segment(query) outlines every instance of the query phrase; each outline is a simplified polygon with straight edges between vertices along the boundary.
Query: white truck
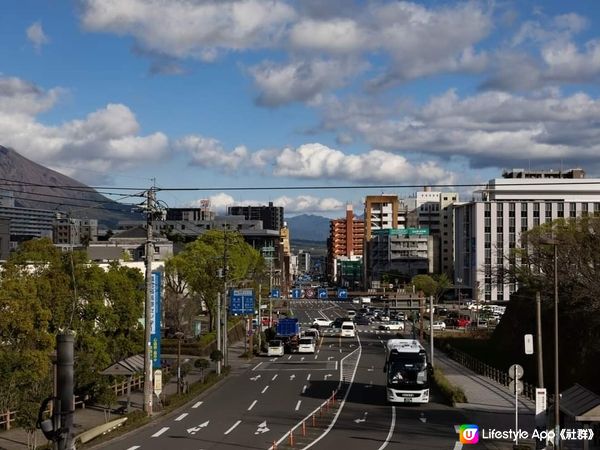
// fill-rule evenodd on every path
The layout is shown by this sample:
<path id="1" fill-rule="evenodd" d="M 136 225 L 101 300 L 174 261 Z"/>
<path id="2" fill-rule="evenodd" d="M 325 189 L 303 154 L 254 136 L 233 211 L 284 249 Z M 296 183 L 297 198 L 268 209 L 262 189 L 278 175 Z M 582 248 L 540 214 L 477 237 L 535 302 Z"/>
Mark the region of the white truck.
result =
<path id="1" fill-rule="evenodd" d="M 386 389 L 388 402 L 397 403 L 429 403 L 429 379 L 431 375 L 431 369 L 425 349 L 417 340 L 409 339 L 389 339 L 386 344 L 386 361 L 384 367 L 386 374 Z"/>

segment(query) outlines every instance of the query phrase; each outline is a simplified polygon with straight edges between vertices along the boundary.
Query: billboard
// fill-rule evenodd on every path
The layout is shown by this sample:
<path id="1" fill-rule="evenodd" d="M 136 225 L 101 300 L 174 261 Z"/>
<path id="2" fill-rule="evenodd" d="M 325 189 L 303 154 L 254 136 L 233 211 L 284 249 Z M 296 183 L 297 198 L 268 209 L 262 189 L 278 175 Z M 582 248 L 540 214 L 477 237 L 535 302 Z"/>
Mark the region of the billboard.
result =
<path id="1" fill-rule="evenodd" d="M 153 369 L 161 369 L 161 350 L 160 346 L 161 328 L 161 297 L 162 277 L 162 273 L 157 271 L 153 271 L 151 281 L 151 315 L 150 330 L 151 336 L 150 340 L 151 344 L 151 356 Z"/>

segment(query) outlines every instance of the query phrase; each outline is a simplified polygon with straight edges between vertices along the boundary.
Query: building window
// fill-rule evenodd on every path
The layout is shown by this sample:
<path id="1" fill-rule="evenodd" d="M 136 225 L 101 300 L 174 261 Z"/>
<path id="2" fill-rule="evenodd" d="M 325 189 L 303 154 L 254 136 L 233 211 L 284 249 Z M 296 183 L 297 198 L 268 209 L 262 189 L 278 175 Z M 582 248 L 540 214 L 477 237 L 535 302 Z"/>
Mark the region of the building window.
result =
<path id="1" fill-rule="evenodd" d="M 577 217 L 576 216 L 576 203 L 570 203 L 570 209 L 569 214 L 571 218 Z"/>
<path id="2" fill-rule="evenodd" d="M 559 202 L 558 204 L 557 202 L 557 217 L 562 218 L 564 217 L 564 203 Z"/>
<path id="3" fill-rule="evenodd" d="M 545 217 L 551 219 L 552 215 L 552 203 L 545 203 Z"/>

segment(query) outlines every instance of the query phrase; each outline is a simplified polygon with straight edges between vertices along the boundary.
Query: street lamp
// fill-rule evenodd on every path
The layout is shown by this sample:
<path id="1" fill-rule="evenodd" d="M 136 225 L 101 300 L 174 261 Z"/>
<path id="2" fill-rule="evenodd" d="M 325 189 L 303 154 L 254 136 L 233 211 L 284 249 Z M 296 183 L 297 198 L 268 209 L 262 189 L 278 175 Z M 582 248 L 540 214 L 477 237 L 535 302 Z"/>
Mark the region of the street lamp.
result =
<path id="1" fill-rule="evenodd" d="M 179 331 L 175 333 L 175 337 L 176 337 L 178 341 L 177 362 L 177 392 L 178 394 L 182 393 L 182 387 L 181 366 L 180 362 L 181 352 L 181 341 L 185 335 L 183 332 Z"/>
<path id="2" fill-rule="evenodd" d="M 541 243 L 551 245 L 553 246 L 554 285 L 554 370 L 554 404 L 555 440 L 554 444 L 556 449 L 560 448 L 560 401 L 559 378 L 559 351 L 558 328 L 558 305 L 559 301 L 558 292 L 558 246 L 559 242 L 554 238 L 546 238 L 541 240 Z"/>

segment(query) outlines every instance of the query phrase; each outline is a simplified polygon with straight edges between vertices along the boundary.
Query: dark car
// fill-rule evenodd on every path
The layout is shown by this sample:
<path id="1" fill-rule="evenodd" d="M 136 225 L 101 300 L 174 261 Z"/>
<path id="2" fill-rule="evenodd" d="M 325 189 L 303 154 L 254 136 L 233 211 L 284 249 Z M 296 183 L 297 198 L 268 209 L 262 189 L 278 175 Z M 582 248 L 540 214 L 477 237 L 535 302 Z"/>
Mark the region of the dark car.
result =
<path id="1" fill-rule="evenodd" d="M 360 325 L 368 325 L 371 323 L 369 319 L 365 316 L 356 316 L 354 320 L 355 324 Z"/>
<path id="2" fill-rule="evenodd" d="M 341 328 L 342 323 L 345 322 L 351 321 L 353 320 L 347 317 L 336 317 L 333 322 L 332 327 L 337 328 Z"/>

